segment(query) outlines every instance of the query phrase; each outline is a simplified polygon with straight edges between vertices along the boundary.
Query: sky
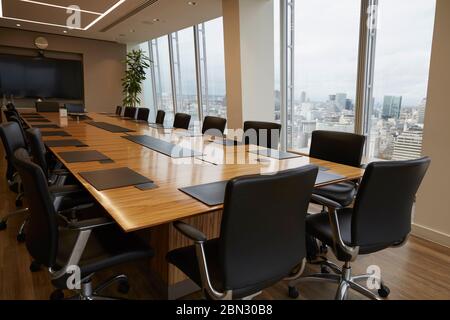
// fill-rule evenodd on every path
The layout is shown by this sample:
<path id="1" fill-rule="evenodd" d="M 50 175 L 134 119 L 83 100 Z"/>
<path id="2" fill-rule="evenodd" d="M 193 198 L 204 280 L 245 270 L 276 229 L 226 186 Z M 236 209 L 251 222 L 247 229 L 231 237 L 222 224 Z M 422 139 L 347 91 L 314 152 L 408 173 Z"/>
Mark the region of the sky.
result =
<path id="1" fill-rule="evenodd" d="M 360 19 L 360 0 L 295 0 L 295 95 L 298 100 L 302 91 L 306 91 L 311 100 L 322 101 L 327 99 L 328 95 L 342 92 L 347 93 L 349 98 L 355 100 Z M 434 20 L 435 0 L 379 0 L 379 8 L 374 87 L 374 95 L 377 101 L 382 101 L 384 95 L 403 95 L 404 105 L 417 105 L 426 95 Z M 276 24 L 279 19 L 276 14 Z"/>

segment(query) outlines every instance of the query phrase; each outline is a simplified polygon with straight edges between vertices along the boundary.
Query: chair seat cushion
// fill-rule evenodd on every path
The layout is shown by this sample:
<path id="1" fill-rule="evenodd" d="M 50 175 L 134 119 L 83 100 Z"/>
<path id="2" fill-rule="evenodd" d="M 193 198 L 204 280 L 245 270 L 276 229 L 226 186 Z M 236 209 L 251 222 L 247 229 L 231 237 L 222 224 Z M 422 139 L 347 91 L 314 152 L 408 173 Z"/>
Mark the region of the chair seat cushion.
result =
<path id="1" fill-rule="evenodd" d="M 191 246 L 185 247 L 173 250 L 167 254 L 167 261 L 174 265 L 199 286 L 202 287 L 200 272 L 194 244 Z M 225 290 L 223 283 L 223 278 L 219 263 L 219 239 L 214 239 L 206 242 L 204 247 L 208 270 L 212 286 L 217 292 L 224 292 Z M 266 287 L 275 283 L 280 279 L 276 279 L 265 284 L 237 289 L 233 289 L 233 299 L 240 299 L 251 295 L 260 291 Z"/>
<path id="2" fill-rule="evenodd" d="M 356 191 L 355 184 L 351 182 L 343 182 L 341 183 L 334 184 L 314 189 L 313 193 L 324 197 L 339 203 L 340 204 L 345 207 L 351 205 L 356 195 Z"/>
<path id="3" fill-rule="evenodd" d="M 308 234 L 318 239 L 325 244 L 331 247 L 334 247 L 333 232 L 330 224 L 328 212 L 316 214 L 308 215 L 306 219 L 306 230 Z M 338 216 L 339 226 L 342 238 L 345 244 L 349 246 L 356 246 L 357 244 L 352 243 L 351 234 L 352 215 L 353 209 L 351 208 L 344 208 L 346 209 L 339 210 L 337 216 Z M 371 245 L 360 245 L 359 254 L 368 254 L 390 247 L 386 244 L 375 244 Z M 348 257 L 343 254 L 338 252 L 336 257 L 340 260 L 345 261 Z"/>
<path id="4" fill-rule="evenodd" d="M 154 255 L 154 251 L 139 238 L 133 234 L 124 233 L 117 224 L 108 226 L 100 227 L 93 230 L 91 234 L 86 247 L 81 258 L 79 265 L 81 272 L 81 277 L 84 278 L 95 272 L 121 264 L 126 262 L 143 258 L 149 258 Z M 58 253 L 56 261 L 58 267 L 61 268 L 67 263 L 74 247 L 79 233 L 78 231 L 64 229 L 60 230 L 60 234 L 58 246 Z M 65 288 L 66 284 L 64 279 L 68 277 L 63 277 L 52 283 L 59 288 Z"/>

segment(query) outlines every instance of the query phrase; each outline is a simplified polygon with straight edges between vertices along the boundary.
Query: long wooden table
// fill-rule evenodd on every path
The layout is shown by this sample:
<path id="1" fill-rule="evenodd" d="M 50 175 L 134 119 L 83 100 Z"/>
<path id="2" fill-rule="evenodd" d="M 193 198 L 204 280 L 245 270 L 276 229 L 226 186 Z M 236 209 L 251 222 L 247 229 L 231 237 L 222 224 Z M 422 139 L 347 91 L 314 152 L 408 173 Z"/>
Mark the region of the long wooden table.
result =
<path id="1" fill-rule="evenodd" d="M 134 131 L 129 133 L 112 133 L 90 125 L 85 122 L 60 117 L 58 113 L 42 113 L 40 114 L 62 129 L 40 129 L 44 131 L 67 131 L 72 137 L 45 137 L 44 140 L 78 139 L 89 146 L 85 148 L 69 147 L 55 147 L 50 149 L 74 176 L 121 227 L 126 232 L 141 231 L 142 236 L 147 237 L 156 252 L 156 256 L 151 260 L 151 267 L 155 282 L 163 297 L 175 298 L 188 293 L 196 288 L 178 269 L 166 263 L 165 256 L 169 250 L 192 244 L 174 229 L 171 222 L 178 220 L 183 220 L 199 228 L 209 237 L 217 237 L 220 232 L 220 226 L 222 206 L 209 207 L 178 190 L 179 188 L 226 180 L 243 175 L 261 173 L 267 173 L 294 168 L 311 164 L 329 168 L 330 172 L 346 177 L 333 183 L 361 178 L 364 170 L 303 156 L 286 160 L 278 160 L 259 156 L 248 152 L 248 148 L 257 148 L 252 146 L 227 147 L 211 141 L 209 137 L 190 135 L 185 130 L 163 130 L 150 127 L 147 123 L 141 123 L 101 114 L 92 113 L 88 114 L 93 121 L 104 122 L 130 129 Z M 154 181 L 158 185 L 157 189 L 143 191 L 131 187 L 102 191 L 98 191 L 80 176 L 80 172 L 117 168 L 127 167 Z M 189 158 L 174 159 L 122 138 L 126 135 L 148 135 L 201 152 L 205 156 Z M 65 151 L 80 151 L 83 150 L 97 150 L 112 159 L 115 163 L 103 164 L 98 162 L 78 163 L 66 163 L 57 153 Z M 29 122 L 30 126 L 49 123 Z M 264 161 L 257 161 L 263 157 Z"/>

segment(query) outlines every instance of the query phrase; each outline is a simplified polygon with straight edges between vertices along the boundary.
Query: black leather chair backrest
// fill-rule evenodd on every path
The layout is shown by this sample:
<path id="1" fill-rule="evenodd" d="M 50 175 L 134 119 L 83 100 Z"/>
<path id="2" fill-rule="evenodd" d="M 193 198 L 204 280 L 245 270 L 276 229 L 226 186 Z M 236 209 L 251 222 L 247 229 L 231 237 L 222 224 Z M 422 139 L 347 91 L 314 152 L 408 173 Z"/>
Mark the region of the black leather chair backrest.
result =
<path id="1" fill-rule="evenodd" d="M 305 242 L 305 220 L 309 203 L 318 172 L 318 168 L 311 165 L 278 173 L 273 175 L 255 175 L 236 178 L 228 182 L 226 189 L 223 214 L 219 244 L 219 257 L 226 290 L 262 285 L 278 281 L 287 276 L 294 267 L 299 264 L 306 255 Z"/>
<path id="2" fill-rule="evenodd" d="M 122 113 L 122 109 L 124 109 L 120 106 L 118 106 L 117 105 L 115 114 L 120 116 Z"/>
<path id="3" fill-rule="evenodd" d="M 60 106 L 58 102 L 52 102 L 46 101 L 44 102 L 36 102 L 35 107 L 36 105 L 36 111 L 39 112 L 44 112 L 55 113 L 59 112 L 60 108 Z"/>
<path id="4" fill-rule="evenodd" d="M 12 180 L 14 172 L 14 166 L 12 162 L 13 155 L 16 150 L 22 148 L 26 148 L 26 144 L 22 135 L 20 129 L 19 125 L 15 122 L 7 122 L 9 123 L 0 124 L 0 135 L 4 148 L 6 155 L 6 159 L 8 163 L 7 174 L 7 179 Z"/>
<path id="5" fill-rule="evenodd" d="M 22 148 L 15 151 L 13 159 L 14 164 L 18 171 L 22 180 L 24 189 L 24 194 L 28 204 L 30 214 L 27 223 L 26 240 L 26 244 L 28 251 L 35 261 L 49 267 L 54 267 L 58 248 L 58 230 L 57 217 L 49 191 L 46 178 L 42 170 L 39 166 L 32 162 L 28 153 L 25 149 Z"/>
<path id="6" fill-rule="evenodd" d="M 205 134 L 205 132 L 209 130 L 209 131 L 213 130 L 216 131 L 216 130 L 221 133 L 222 136 L 223 134 L 226 126 L 227 120 L 223 118 L 211 116 L 205 116 L 202 129 L 202 133 Z M 212 134 L 210 135 L 214 135 L 216 134 Z M 215 132 L 210 132 L 213 133 Z"/>
<path id="7" fill-rule="evenodd" d="M 162 125 L 164 124 L 165 116 L 166 115 L 165 111 L 161 110 L 158 110 L 157 113 L 156 119 L 155 123 L 158 124 Z"/>
<path id="8" fill-rule="evenodd" d="M 12 117 L 14 116 L 17 116 L 17 113 L 15 111 L 9 110 L 3 110 L 3 112 L 7 121 L 10 122 L 12 121 Z"/>
<path id="9" fill-rule="evenodd" d="M 131 118 L 135 119 L 136 117 L 137 108 L 130 107 L 126 107 L 124 113 L 124 117 Z"/>
<path id="10" fill-rule="evenodd" d="M 11 116 L 11 122 L 14 122 L 18 124 L 20 131 L 21 134 L 25 142 L 26 147 L 28 148 L 28 141 L 26 137 L 25 130 L 23 126 L 22 122 L 20 118 L 16 116 Z"/>
<path id="11" fill-rule="evenodd" d="M 85 113 L 85 108 L 83 104 L 66 104 L 64 105 L 68 113 Z"/>
<path id="12" fill-rule="evenodd" d="M 139 108 L 138 111 L 137 116 L 137 120 L 149 121 L 148 120 L 150 112 L 150 110 L 146 108 Z"/>
<path id="13" fill-rule="evenodd" d="M 281 124 L 268 122 L 248 121 L 244 123 L 244 144 L 255 144 L 264 147 L 274 149 L 278 149 L 282 125 Z"/>
<path id="14" fill-rule="evenodd" d="M 311 146 L 309 155 L 314 158 L 333 162 L 355 167 L 360 167 L 364 150 L 366 140 L 366 136 L 350 133 L 330 131 L 319 131 L 321 130 L 312 132 Z"/>
<path id="15" fill-rule="evenodd" d="M 355 201 L 354 210 L 352 217 L 352 241 L 354 245 L 376 245 L 385 244 L 391 246 L 404 240 L 411 231 L 411 218 L 413 205 L 415 200 L 415 196 L 431 162 L 429 158 L 416 159 L 418 160 L 406 161 L 374 162 L 368 165 L 363 178 Z"/>
<path id="16" fill-rule="evenodd" d="M 48 170 L 49 170 L 46 157 L 47 151 L 44 143 L 42 139 L 42 135 L 40 130 L 36 128 L 29 128 L 26 133 L 28 140 L 33 161 L 35 163 L 41 167 L 43 171 L 48 179 Z"/>
<path id="17" fill-rule="evenodd" d="M 180 129 L 184 129 L 188 130 L 189 128 L 191 117 L 191 115 L 182 113 L 176 113 L 174 118 L 174 122 L 173 127 L 176 128 Z"/>
<path id="18" fill-rule="evenodd" d="M 7 103 L 6 108 L 8 111 L 15 111 L 17 110 L 15 106 L 12 102 L 8 102 L 10 103 Z"/>

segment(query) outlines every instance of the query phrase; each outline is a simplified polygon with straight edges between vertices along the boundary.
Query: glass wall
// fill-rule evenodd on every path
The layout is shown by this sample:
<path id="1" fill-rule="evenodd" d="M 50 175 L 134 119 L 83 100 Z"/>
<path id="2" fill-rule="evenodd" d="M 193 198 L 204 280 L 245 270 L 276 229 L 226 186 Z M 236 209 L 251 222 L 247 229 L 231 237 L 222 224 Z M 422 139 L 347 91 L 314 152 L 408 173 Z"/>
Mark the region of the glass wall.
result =
<path id="1" fill-rule="evenodd" d="M 373 97 L 369 107 L 367 132 L 369 137 L 368 154 L 370 158 L 392 160 L 403 160 L 421 157 L 423 131 L 429 69 L 435 10 L 435 0 L 378 0 L 378 21 L 376 31 L 376 50 L 372 58 L 374 66 L 374 82 Z"/>
<path id="2" fill-rule="evenodd" d="M 282 21 L 279 15 L 285 15 L 288 32 L 286 38 L 279 41 L 279 29 L 275 31 L 275 42 L 287 47 L 287 74 L 286 93 L 288 100 L 282 108 L 286 109 L 287 148 L 305 151 L 309 149 L 311 134 L 313 130 L 327 130 L 353 132 L 367 135 L 366 155 L 369 160 L 375 159 L 400 160 L 421 157 L 423 128 L 426 106 L 426 99 L 436 0 L 372 0 L 365 2 L 358 0 L 275 0 L 275 23 Z M 280 80 L 276 78 L 276 97 L 280 97 Z M 275 119 L 280 119 L 278 108 L 279 98 L 276 102 Z M 278 1 L 283 1 L 286 9 L 280 13 Z M 366 52 L 360 50 L 360 45 L 369 44 Z M 276 47 L 276 64 L 280 64 L 277 54 L 281 47 Z M 369 8 L 361 8 L 361 3 L 369 3 Z M 360 24 L 367 19 L 367 29 Z M 358 78 L 365 83 L 358 86 Z M 281 69 L 276 65 L 276 74 Z"/>
<path id="3" fill-rule="evenodd" d="M 144 80 L 142 87 L 142 93 L 140 98 L 141 100 L 141 107 L 150 109 L 149 121 L 156 118 L 155 109 L 155 101 L 154 99 L 153 88 L 152 69 L 150 68 L 146 70 L 146 80 Z M 151 56 L 150 49 L 150 45 L 147 41 L 139 45 L 139 49 L 142 50 L 145 56 L 150 58 Z"/>
<path id="4" fill-rule="evenodd" d="M 288 147 L 296 149 L 309 148 L 312 130 L 327 130 L 353 132 L 355 123 L 355 106 L 358 60 L 359 33 L 361 0 L 294 0 L 292 6 L 295 21 L 289 24 L 294 26 L 290 34 L 294 40 L 293 44 L 294 50 L 293 59 L 288 60 L 293 66 L 293 92 L 287 112 L 288 124 Z"/>
<path id="5" fill-rule="evenodd" d="M 152 106 L 152 119 L 158 109 L 164 110 L 166 114 L 166 124 L 171 126 L 175 112 L 189 113 L 192 117 L 192 124 L 207 115 L 227 117 L 225 67 L 224 50 L 223 19 L 222 17 L 154 39 L 139 45 L 140 49 L 147 53 L 152 61 L 152 66 L 148 71 L 148 75 L 143 87 L 143 97 L 142 106 Z"/>
<path id="6" fill-rule="evenodd" d="M 170 35 L 172 41 L 175 87 L 177 103 L 177 112 L 186 113 L 192 115 L 192 121 L 199 120 L 199 115 L 197 91 L 195 50 L 194 31 L 192 27 L 174 33 Z"/>
<path id="7" fill-rule="evenodd" d="M 226 118 L 226 90 L 225 67 L 224 51 L 223 30 L 223 18 L 218 18 L 213 20 L 203 23 L 198 26 L 199 40 L 199 56 L 201 71 L 203 114 L 205 115 L 217 116 Z"/>
<path id="8" fill-rule="evenodd" d="M 164 110 L 166 113 L 165 122 L 170 125 L 173 121 L 174 113 L 174 108 L 172 92 L 171 72 L 168 37 L 164 36 L 153 40 L 151 42 L 153 53 L 153 65 L 155 76 L 155 80 L 157 108 L 159 110 Z"/>

